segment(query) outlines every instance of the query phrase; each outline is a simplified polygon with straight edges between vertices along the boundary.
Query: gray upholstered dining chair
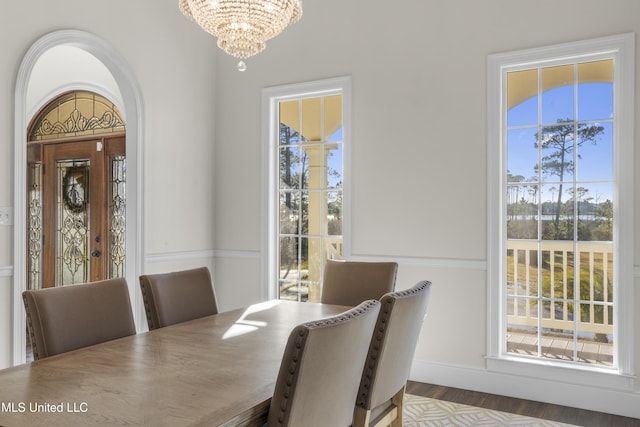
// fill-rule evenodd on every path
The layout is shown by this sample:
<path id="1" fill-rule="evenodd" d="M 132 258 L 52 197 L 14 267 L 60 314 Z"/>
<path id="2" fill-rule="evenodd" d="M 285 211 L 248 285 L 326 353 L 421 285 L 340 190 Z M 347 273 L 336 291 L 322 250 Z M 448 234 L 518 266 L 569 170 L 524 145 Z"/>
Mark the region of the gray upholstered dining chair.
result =
<path id="1" fill-rule="evenodd" d="M 423 322 L 430 296 L 431 282 L 422 280 L 410 289 L 386 294 L 381 298 L 381 308 L 376 324 L 359 389 L 354 415 L 354 427 L 385 426 L 401 427 L 404 391 L 409 375 L 418 338 Z"/>
<path id="2" fill-rule="evenodd" d="M 398 265 L 394 262 L 365 262 L 349 261 L 327 260 L 325 268 L 321 294 L 321 303 L 354 306 L 365 300 L 372 299 L 378 300 L 386 293 L 394 291 Z"/>
<path id="3" fill-rule="evenodd" d="M 218 313 L 217 301 L 209 269 L 205 267 L 166 273 L 143 275 L 139 278 L 147 319 L 149 330 L 153 330 L 159 328 L 211 315 Z"/>
<path id="4" fill-rule="evenodd" d="M 291 426 L 319 427 L 334 426 L 350 426 L 353 421 L 353 410 L 369 343 L 381 304 L 375 300 L 368 300 L 339 315 L 299 325 L 291 332 L 283 356 L 268 414 L 268 427 Z"/>
<path id="5" fill-rule="evenodd" d="M 136 334 L 135 326 L 127 283 L 123 277 L 90 283 L 24 291 L 22 295 L 26 312 L 27 326 L 35 360 L 127 336 Z"/>

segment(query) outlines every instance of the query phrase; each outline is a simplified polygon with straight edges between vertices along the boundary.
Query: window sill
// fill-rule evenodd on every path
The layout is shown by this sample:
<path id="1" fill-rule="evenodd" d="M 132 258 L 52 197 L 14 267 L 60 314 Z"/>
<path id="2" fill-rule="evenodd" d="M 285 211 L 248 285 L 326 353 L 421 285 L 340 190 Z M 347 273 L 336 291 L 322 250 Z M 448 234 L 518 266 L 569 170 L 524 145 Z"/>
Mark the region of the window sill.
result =
<path id="1" fill-rule="evenodd" d="M 634 390 L 635 376 L 621 373 L 612 368 L 607 368 L 577 365 L 578 364 L 533 359 L 514 356 L 504 356 L 500 357 L 486 356 L 487 370 L 497 373 L 575 385 L 601 388 L 624 392 L 630 392 Z"/>

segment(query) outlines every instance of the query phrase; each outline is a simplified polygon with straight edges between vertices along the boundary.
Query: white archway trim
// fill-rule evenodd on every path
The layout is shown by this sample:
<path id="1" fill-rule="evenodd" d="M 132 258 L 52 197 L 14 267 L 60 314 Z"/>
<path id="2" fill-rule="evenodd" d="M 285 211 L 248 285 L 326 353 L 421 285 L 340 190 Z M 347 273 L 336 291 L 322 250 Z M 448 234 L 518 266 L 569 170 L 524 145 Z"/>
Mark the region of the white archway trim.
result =
<path id="1" fill-rule="evenodd" d="M 12 365 L 24 363 L 26 355 L 26 324 L 21 294 L 26 287 L 26 173 L 26 132 L 32 111 L 27 112 L 27 101 L 26 97 L 32 71 L 41 55 L 54 47 L 64 45 L 80 48 L 93 56 L 105 65 L 117 83 L 121 95 L 112 99 L 123 113 L 126 121 L 126 134 L 127 142 L 126 153 L 129 172 L 127 178 L 126 190 L 127 194 L 127 230 L 126 234 L 127 268 L 126 278 L 129 284 L 132 303 L 138 329 L 144 321 L 144 308 L 136 286 L 138 274 L 142 271 L 143 249 L 143 162 L 142 157 L 144 141 L 143 110 L 142 93 L 133 72 L 119 52 L 103 39 L 93 34 L 78 30 L 60 30 L 45 35 L 34 43 L 24 56 L 16 77 L 15 100 L 14 143 L 14 270 L 12 293 L 13 304 Z M 75 87 L 86 86 L 90 83 L 70 82 Z M 94 86 L 92 90 L 104 93 L 108 88 L 98 88 Z"/>

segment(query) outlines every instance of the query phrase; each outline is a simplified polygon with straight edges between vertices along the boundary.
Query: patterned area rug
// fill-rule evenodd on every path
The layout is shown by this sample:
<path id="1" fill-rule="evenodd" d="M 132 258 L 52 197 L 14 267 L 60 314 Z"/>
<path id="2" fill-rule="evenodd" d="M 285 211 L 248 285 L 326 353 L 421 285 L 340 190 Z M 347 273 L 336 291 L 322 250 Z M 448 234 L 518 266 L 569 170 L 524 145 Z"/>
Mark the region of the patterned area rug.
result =
<path id="1" fill-rule="evenodd" d="M 403 427 L 447 427 L 452 426 L 459 427 L 496 426 L 567 427 L 572 425 L 498 411 L 449 402 L 441 400 L 406 394 L 404 402 L 404 412 Z"/>

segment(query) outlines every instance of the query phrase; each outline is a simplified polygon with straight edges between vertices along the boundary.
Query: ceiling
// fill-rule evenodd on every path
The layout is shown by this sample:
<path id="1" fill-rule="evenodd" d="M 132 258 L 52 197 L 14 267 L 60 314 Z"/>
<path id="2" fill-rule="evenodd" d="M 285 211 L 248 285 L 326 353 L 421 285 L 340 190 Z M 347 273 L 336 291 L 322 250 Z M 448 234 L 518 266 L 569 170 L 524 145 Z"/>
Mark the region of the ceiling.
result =
<path id="1" fill-rule="evenodd" d="M 576 79 L 577 72 L 577 83 L 613 82 L 613 60 L 604 60 L 577 64 L 577 69 L 573 64 L 561 66 L 529 69 L 520 71 L 508 72 L 508 81 L 507 108 L 510 109 L 515 106 L 538 94 L 538 74 L 540 74 L 540 79 L 541 93 L 559 87 L 573 84 Z"/>
<path id="2" fill-rule="evenodd" d="M 327 96 L 280 102 L 280 122 L 292 128 L 299 133 L 308 141 L 312 142 L 326 140 L 342 126 L 342 95 Z"/>

